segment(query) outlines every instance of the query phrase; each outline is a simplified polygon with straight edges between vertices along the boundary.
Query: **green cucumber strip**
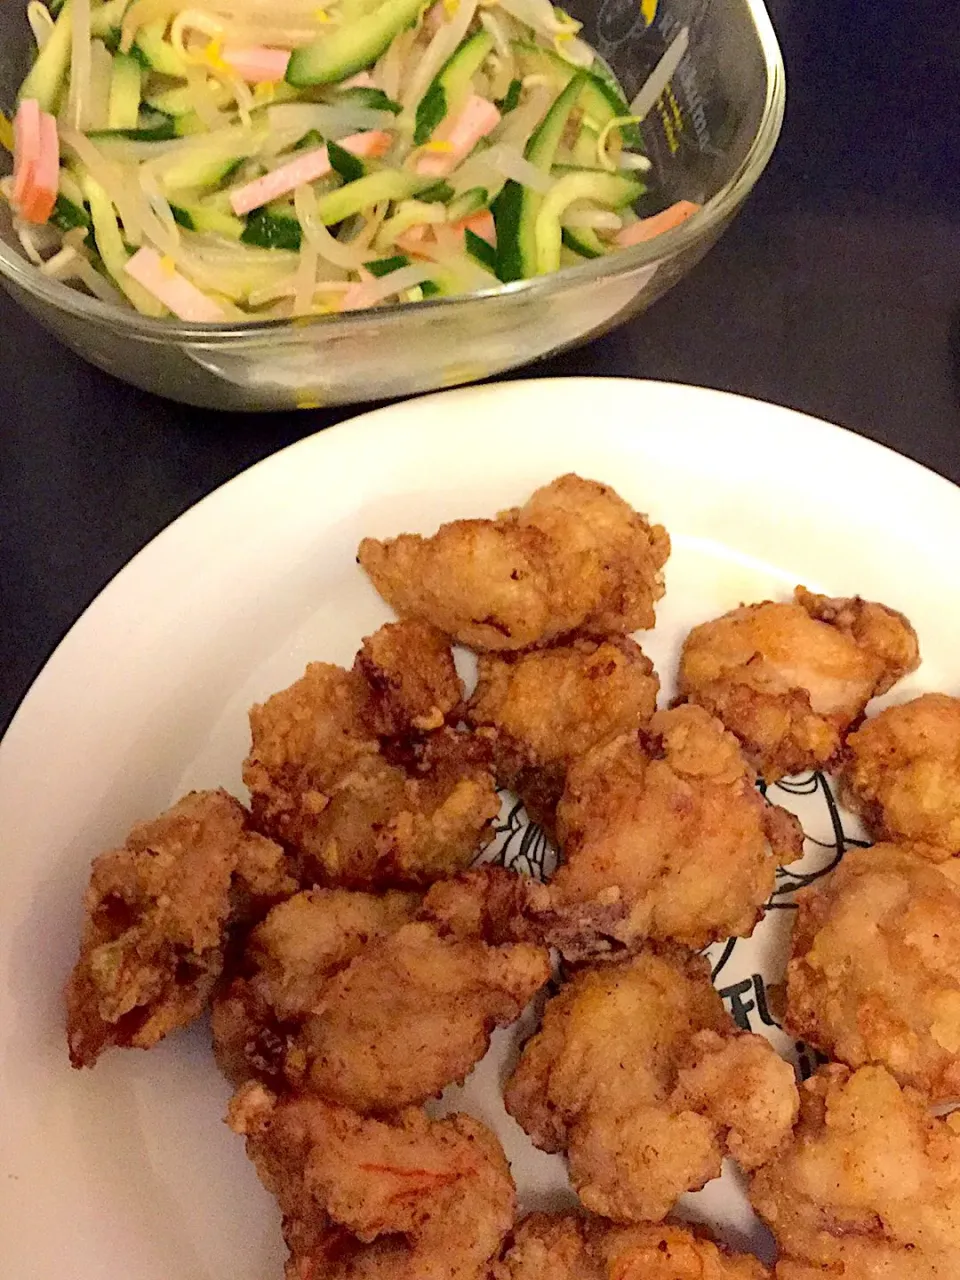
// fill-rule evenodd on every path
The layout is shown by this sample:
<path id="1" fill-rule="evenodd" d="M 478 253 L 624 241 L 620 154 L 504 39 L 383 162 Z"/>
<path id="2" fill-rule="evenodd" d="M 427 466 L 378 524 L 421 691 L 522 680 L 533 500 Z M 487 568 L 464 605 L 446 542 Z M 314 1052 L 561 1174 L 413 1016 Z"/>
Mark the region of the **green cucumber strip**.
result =
<path id="1" fill-rule="evenodd" d="M 327 153 L 332 169 L 343 179 L 344 183 L 349 183 L 357 180 L 367 174 L 367 168 L 361 160 L 331 139 L 327 144 Z"/>
<path id="2" fill-rule="evenodd" d="M 91 224 L 91 219 L 86 209 L 82 204 L 78 204 L 62 194 L 58 194 L 50 220 L 53 225 L 62 231 L 67 231 L 77 227 L 89 228 Z"/>
<path id="3" fill-rule="evenodd" d="M 454 189 L 446 182 L 442 180 L 434 183 L 418 193 L 418 199 L 425 203 L 448 203 L 455 195 Z"/>
<path id="4" fill-rule="evenodd" d="M 366 263 L 365 266 L 366 270 L 376 277 L 381 277 L 409 265 L 409 257 L 399 254 Z"/>
<path id="5" fill-rule="evenodd" d="M 107 2 L 93 7 L 91 11 L 90 22 L 91 35 L 95 37 L 106 38 L 119 31 L 126 10 L 132 0 L 107 0 Z"/>
<path id="6" fill-rule="evenodd" d="M 156 113 L 151 116 L 149 123 L 141 127 L 111 127 L 107 129 L 89 131 L 87 136 L 98 144 L 108 143 L 113 139 L 144 142 L 169 141 L 179 137 L 176 120 Z"/>
<path id="7" fill-rule="evenodd" d="M 489 199 L 488 191 L 481 187 L 475 187 L 467 190 L 450 202 L 448 208 L 448 219 L 453 222 L 457 221 L 483 209 L 488 205 Z"/>
<path id="8" fill-rule="evenodd" d="M 129 257 L 123 239 L 112 203 L 101 186 L 87 174 L 82 183 L 84 194 L 90 209 L 95 243 L 106 269 L 114 282 L 141 313 L 157 318 L 166 314 L 165 309 L 158 300 L 130 277 L 124 269 Z"/>
<path id="9" fill-rule="evenodd" d="M 582 258 L 593 259 L 604 256 L 607 251 L 594 230 L 587 228 L 571 228 L 563 227 L 562 232 L 562 243 Z"/>
<path id="10" fill-rule="evenodd" d="M 516 41 L 511 45 L 526 74 L 546 74 L 551 76 L 561 85 L 566 85 L 576 73 L 584 77 L 583 90 L 579 104 L 587 117 L 600 129 L 612 119 L 629 115 L 629 107 L 625 97 L 610 69 L 598 57 L 590 71 L 579 71 L 557 53 L 530 42 Z M 638 125 L 629 125 L 620 131 L 625 146 L 642 147 L 642 135 Z"/>
<path id="11" fill-rule="evenodd" d="M 297 217 L 280 215 L 264 207 L 253 212 L 249 217 L 240 239 L 242 243 L 264 248 L 284 249 L 299 252 L 302 242 L 302 231 Z"/>
<path id="12" fill-rule="evenodd" d="M 497 251 L 495 247 L 467 227 L 464 232 L 464 240 L 466 252 L 480 264 L 493 274 L 497 274 Z"/>
<path id="13" fill-rule="evenodd" d="M 244 220 L 201 203 L 184 205 L 170 204 L 175 221 L 186 229 L 198 232 L 207 232 L 219 235 L 226 239 L 240 241 L 245 229 Z"/>
<path id="14" fill-rule="evenodd" d="M 402 114 L 402 106 L 381 90 L 364 86 L 356 86 L 339 93 L 336 102 L 349 101 L 376 110 L 384 110 L 396 115 Z"/>
<path id="15" fill-rule="evenodd" d="M 473 76 L 494 46 L 493 37 L 484 29 L 469 36 L 461 43 L 434 78 L 417 109 L 414 134 L 414 145 L 421 145 L 428 140 L 436 128 L 446 116 L 457 111 L 469 95 Z"/>
<path id="16" fill-rule="evenodd" d="M 334 29 L 309 45 L 294 51 L 288 65 L 286 79 L 290 84 L 300 87 L 316 84 L 336 83 L 370 66 L 386 49 L 398 33 L 416 20 L 424 0 L 385 0 L 376 9 L 362 17 Z"/>
<path id="17" fill-rule="evenodd" d="M 537 246 L 535 228 L 538 215 L 544 196 L 511 180 L 505 184 L 493 207 L 497 236 L 497 275 L 504 283 L 537 275 Z M 525 151 L 525 158 L 545 172 L 549 173 L 572 111 L 578 101 L 583 82 L 582 76 L 574 76 L 554 101 L 541 123 L 531 136 Z"/>
<path id="18" fill-rule="evenodd" d="M 137 59 L 120 53 L 114 55 L 110 82 L 107 125 L 110 130 L 137 129 L 140 108 L 142 77 L 141 67 Z"/>
<path id="19" fill-rule="evenodd" d="M 405 171 L 395 170 L 383 170 L 369 174 L 319 198 L 317 204 L 317 215 L 326 226 L 338 223 L 370 206 L 386 200 L 402 200 L 416 195 L 431 184 L 431 179 Z"/>
<path id="20" fill-rule="evenodd" d="M 160 74 L 181 79 L 186 79 L 187 65 L 170 42 L 164 38 L 165 24 L 163 20 L 143 25 L 137 33 L 130 53 L 145 61 L 148 68 Z"/>
<path id="21" fill-rule="evenodd" d="M 72 0 L 65 0 L 48 39 L 22 84 L 18 94 L 18 100 L 36 99 L 41 110 L 52 114 L 56 113 L 66 77 L 71 55 L 72 31 Z"/>
<path id="22" fill-rule="evenodd" d="M 570 173 L 557 180 L 552 190 L 543 197 L 535 222 L 536 260 L 536 274 L 547 274 L 559 269 L 562 240 L 561 218 L 570 204 L 577 200 L 586 199 L 608 208 L 617 208 L 629 204 L 643 192 L 645 186 L 631 178 L 608 172 L 586 171 L 579 173 Z"/>
<path id="23" fill-rule="evenodd" d="M 301 138 L 296 143 L 291 150 L 296 151 L 314 149 L 324 145 L 324 138 L 317 129 L 311 129 Z"/>
<path id="24" fill-rule="evenodd" d="M 436 281 L 430 280 L 422 281 L 420 287 L 424 299 L 439 295 L 442 291 L 440 286 Z"/>
<path id="25" fill-rule="evenodd" d="M 498 105 L 502 116 L 515 109 L 519 102 L 522 90 L 522 81 L 519 79 L 514 79 L 510 84 L 506 94 Z"/>
<path id="26" fill-rule="evenodd" d="M 246 160 L 242 157 L 225 159 L 190 156 L 185 156 L 177 160 L 172 160 L 162 171 L 159 176 L 160 185 L 165 194 L 178 191 L 200 189 L 219 186 L 226 182 Z"/>

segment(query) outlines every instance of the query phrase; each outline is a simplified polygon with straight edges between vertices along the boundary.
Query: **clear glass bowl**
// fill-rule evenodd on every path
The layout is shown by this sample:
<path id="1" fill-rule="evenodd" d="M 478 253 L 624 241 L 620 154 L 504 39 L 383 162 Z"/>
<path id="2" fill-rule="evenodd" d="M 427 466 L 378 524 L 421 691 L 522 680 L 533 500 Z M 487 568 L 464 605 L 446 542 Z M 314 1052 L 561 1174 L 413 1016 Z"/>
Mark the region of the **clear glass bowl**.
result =
<path id="1" fill-rule="evenodd" d="M 700 214 L 648 243 L 550 275 L 462 298 L 438 299 L 334 316 L 232 325 L 207 325 L 152 319 L 98 301 L 44 276 L 24 258 L 5 212 L 0 218 L 0 280 L 13 297 L 70 348 L 109 373 L 160 395 L 201 406 L 235 410 L 287 409 L 396 397 L 469 382 L 510 369 L 584 341 L 624 321 L 660 297 L 705 254 L 728 224 L 762 172 L 776 143 L 784 111 L 784 67 L 770 19 L 758 0 L 575 0 L 565 6 L 584 23 L 584 35 L 611 65 L 631 99 L 679 30 L 688 27 L 689 45 L 668 90 L 648 117 L 644 130 L 660 183 L 671 200 L 685 198 L 705 204 Z M 9 111 L 28 64 L 30 41 L 24 0 L 5 0 L 0 17 L 0 105 Z"/>

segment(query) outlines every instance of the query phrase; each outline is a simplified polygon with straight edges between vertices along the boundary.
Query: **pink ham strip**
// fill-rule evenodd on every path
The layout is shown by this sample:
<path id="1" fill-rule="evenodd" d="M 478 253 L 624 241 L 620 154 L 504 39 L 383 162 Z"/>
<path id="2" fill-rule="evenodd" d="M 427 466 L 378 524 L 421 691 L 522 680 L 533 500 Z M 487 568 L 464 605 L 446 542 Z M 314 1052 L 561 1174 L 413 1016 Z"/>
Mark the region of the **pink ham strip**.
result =
<path id="1" fill-rule="evenodd" d="M 177 272 L 166 270 L 160 255 L 154 249 L 144 246 L 127 261 L 124 270 L 138 283 L 167 307 L 176 316 L 183 321 L 216 322 L 226 319 L 223 310 L 188 280 Z"/>
<path id="2" fill-rule="evenodd" d="M 284 79 L 291 54 L 288 50 L 263 46 L 224 46 L 221 57 L 245 82 L 253 84 L 264 83 L 273 83 Z"/>
<path id="3" fill-rule="evenodd" d="M 59 143 L 56 120 L 51 114 L 41 112 L 40 125 L 40 154 L 33 176 L 34 197 L 28 210 L 24 210 L 25 219 L 35 223 L 46 223 L 53 211 L 57 196 L 59 177 Z"/>
<path id="4" fill-rule="evenodd" d="M 19 206 L 32 176 L 40 155 L 40 111 L 37 99 L 25 99 L 20 105 L 14 120 L 14 202 Z"/>
<path id="5" fill-rule="evenodd" d="M 680 224 L 702 208 L 699 204 L 684 200 L 675 203 L 658 214 L 627 225 L 615 237 L 616 243 L 621 247 L 627 247 L 647 241 Z"/>
<path id="6" fill-rule="evenodd" d="M 447 144 L 448 148 L 442 151 L 424 151 L 417 160 L 416 173 L 428 176 L 443 177 L 450 173 L 473 149 L 479 140 L 491 132 L 500 121 L 500 113 L 494 104 L 477 95 L 471 95 L 457 117 L 445 128 L 441 127 L 437 135 L 437 140 Z"/>
<path id="7" fill-rule="evenodd" d="M 493 215 L 489 210 L 482 210 L 452 224 L 453 228 L 461 234 L 461 238 L 465 239 L 462 233 L 468 229 L 491 245 L 496 247 L 496 230 Z"/>
<path id="8" fill-rule="evenodd" d="M 326 146 L 302 153 L 294 160 L 231 192 L 230 201 L 234 213 L 240 216 L 293 191 L 298 187 L 315 181 L 332 172 Z M 368 157 L 383 155 L 392 143 L 392 135 L 381 131 L 373 130 L 341 139 L 337 144 L 355 156 Z"/>

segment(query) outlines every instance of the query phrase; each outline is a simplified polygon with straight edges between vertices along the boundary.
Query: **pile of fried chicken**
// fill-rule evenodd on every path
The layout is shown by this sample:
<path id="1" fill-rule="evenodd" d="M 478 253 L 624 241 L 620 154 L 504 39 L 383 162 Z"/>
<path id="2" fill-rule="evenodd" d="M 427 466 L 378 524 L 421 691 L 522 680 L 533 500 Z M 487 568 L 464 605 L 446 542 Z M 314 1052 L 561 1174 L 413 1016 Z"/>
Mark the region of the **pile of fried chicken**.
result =
<path id="1" fill-rule="evenodd" d="M 881 604 L 796 591 L 792 600 L 747 604 L 694 628 L 683 643 L 675 705 L 658 711 L 659 677 L 630 633 L 653 627 L 670 539 L 605 485 L 566 474 L 494 519 L 458 519 L 433 533 L 361 542 L 358 562 L 399 618 L 365 639 L 350 670 L 322 662 L 250 712 L 249 809 L 223 791 L 191 793 L 93 863 L 79 958 L 66 991 L 71 1062 L 88 1067 L 110 1046 L 149 1047 L 211 1008 L 215 1059 L 236 1088 L 227 1117 L 282 1212 L 289 1280 L 762 1280 L 770 1270 L 669 1217 L 680 1196 L 717 1177 L 727 1156 L 745 1172 L 751 1201 L 777 1240 L 776 1280 L 955 1280 L 960 1274 L 960 1120 L 930 1107 L 960 1098 L 960 699 L 929 693 L 865 719 L 867 705 L 920 663 L 916 634 L 904 616 Z M 781 865 L 801 856 L 801 828 L 756 785 L 809 769 L 832 770 L 875 841 L 800 894 L 787 976 L 786 1027 L 830 1061 L 801 1086 L 767 1040 L 738 1029 L 712 986 L 703 947 L 754 930 Z M 582 1212 L 518 1216 L 511 1170 L 495 1135 L 467 1113 L 430 1118 L 423 1104 L 466 1076 L 487 1051 L 493 1029 L 513 1023 L 539 992 L 543 1015 L 505 1086 L 505 1106 L 540 1150 L 564 1154 Z M 479 861 L 500 807 L 499 789 L 511 789 L 557 844 L 561 865 L 546 884 Z M 469 697 L 454 665 L 453 643 L 476 652 L 479 676 Z"/>

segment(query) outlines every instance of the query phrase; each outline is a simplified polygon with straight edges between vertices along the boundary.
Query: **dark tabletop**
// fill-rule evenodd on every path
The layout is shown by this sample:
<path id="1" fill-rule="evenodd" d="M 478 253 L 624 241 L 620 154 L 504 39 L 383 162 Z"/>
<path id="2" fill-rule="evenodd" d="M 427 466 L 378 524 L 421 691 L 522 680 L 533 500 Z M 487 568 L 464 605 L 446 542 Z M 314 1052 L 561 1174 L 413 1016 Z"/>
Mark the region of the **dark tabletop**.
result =
<path id="1" fill-rule="evenodd" d="M 788 67 L 788 110 L 782 138 L 769 169 L 731 230 L 695 271 L 646 315 L 581 349 L 519 372 L 516 376 L 598 375 L 643 376 L 711 386 L 783 403 L 853 428 L 960 482 L 960 212 L 960 149 L 956 110 L 960 42 L 950 6 L 931 0 L 898 5 L 875 0 L 773 0 L 770 6 Z M 245 416 L 184 409 L 128 387 L 81 363 L 0 293 L 0 728 L 5 725 L 35 674 L 83 608 L 133 554 L 173 518 L 232 475 L 293 441 L 349 415 L 350 410 Z M 841 501 L 871 501 L 851 477 L 826 477 Z"/>

